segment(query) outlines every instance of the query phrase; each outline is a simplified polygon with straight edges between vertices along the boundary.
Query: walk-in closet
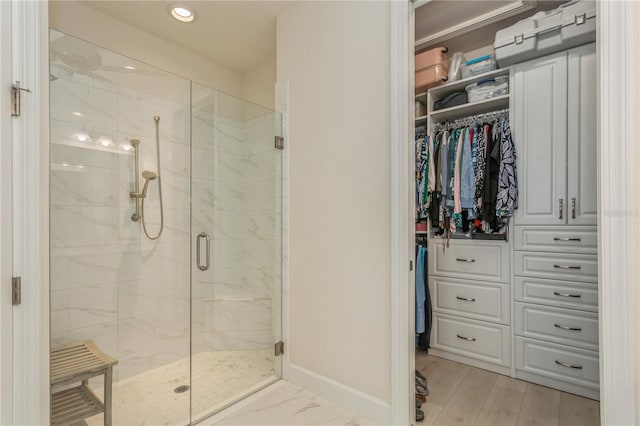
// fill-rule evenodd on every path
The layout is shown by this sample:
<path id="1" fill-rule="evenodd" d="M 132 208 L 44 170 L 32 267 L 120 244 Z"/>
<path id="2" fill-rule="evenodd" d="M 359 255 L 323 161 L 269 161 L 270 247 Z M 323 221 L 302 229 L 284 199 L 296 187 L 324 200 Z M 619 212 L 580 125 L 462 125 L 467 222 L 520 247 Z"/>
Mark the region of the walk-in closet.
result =
<path id="1" fill-rule="evenodd" d="M 572 2 L 512 1 L 417 2 L 415 14 L 415 140 L 411 142 L 415 149 L 415 242 L 416 421 L 426 424 L 492 425 L 497 424 L 600 424 L 597 223 L 597 103 L 595 2 L 581 0 Z"/>

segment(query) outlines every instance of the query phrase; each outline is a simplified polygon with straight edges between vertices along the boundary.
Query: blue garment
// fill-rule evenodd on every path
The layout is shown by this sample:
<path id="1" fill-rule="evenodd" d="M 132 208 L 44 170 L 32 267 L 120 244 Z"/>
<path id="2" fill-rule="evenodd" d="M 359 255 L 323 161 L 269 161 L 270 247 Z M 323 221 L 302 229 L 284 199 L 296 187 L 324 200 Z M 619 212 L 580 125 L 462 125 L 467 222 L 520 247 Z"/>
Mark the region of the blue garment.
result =
<path id="1" fill-rule="evenodd" d="M 474 174 L 471 142 L 471 128 L 466 128 L 461 155 L 460 180 L 460 200 L 462 209 L 470 209 L 474 207 L 475 203 L 475 174 Z"/>
<path id="2" fill-rule="evenodd" d="M 425 332 L 426 326 L 425 304 L 426 298 L 425 266 L 425 258 L 427 250 L 424 246 L 418 246 L 416 259 L 415 278 L 415 293 L 416 307 L 415 311 L 416 317 L 415 324 L 416 334 L 420 334 Z"/>

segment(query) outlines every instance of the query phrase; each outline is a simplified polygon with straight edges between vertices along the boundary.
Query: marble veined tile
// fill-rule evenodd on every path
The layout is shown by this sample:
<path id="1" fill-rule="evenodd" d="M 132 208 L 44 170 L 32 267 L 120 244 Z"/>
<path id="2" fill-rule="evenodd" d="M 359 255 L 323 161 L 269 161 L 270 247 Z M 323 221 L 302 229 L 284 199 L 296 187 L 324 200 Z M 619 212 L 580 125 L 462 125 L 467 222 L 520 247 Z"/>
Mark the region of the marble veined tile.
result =
<path id="1" fill-rule="evenodd" d="M 70 326 L 74 327 L 85 327 L 105 323 L 111 323 L 117 319 L 118 308 L 117 291 L 117 285 L 113 283 L 76 288 L 69 292 L 69 318 Z"/>
<path id="2" fill-rule="evenodd" d="M 207 231 L 213 239 L 248 239 L 252 238 L 261 239 L 268 239 L 273 238 L 276 228 L 276 213 L 272 210 L 234 211 L 218 211 L 209 209 L 207 210 L 194 210 L 193 215 L 194 229 L 201 229 Z"/>
<path id="3" fill-rule="evenodd" d="M 257 181 L 249 183 L 235 183 L 219 181 L 211 182 L 197 179 L 193 179 L 192 187 L 193 207 L 196 209 L 209 209 L 239 211 L 254 210 L 273 210 L 275 205 L 276 193 L 276 181 L 272 180 L 261 181 Z"/>
<path id="4" fill-rule="evenodd" d="M 254 401 L 216 422 L 203 422 L 202 425 L 249 426 L 270 426 L 337 425 L 351 426 L 364 425 L 375 425 L 375 423 L 365 418 L 355 416 L 355 414 L 295 385 L 288 383 L 277 387 Z"/>
<path id="5" fill-rule="evenodd" d="M 186 356 L 127 377 L 127 372 L 119 372 L 119 380 L 113 384 L 113 425 L 187 425 L 190 416 L 189 405 L 191 400 L 193 416 L 208 410 L 224 401 L 239 397 L 246 389 L 273 377 L 273 358 L 268 351 L 209 351 L 194 353 L 192 361 Z M 103 419 L 102 414 L 86 419 L 87 425 L 102 425 Z M 182 385 L 191 385 L 191 390 L 183 393 L 176 393 L 175 389 Z M 121 359 L 118 367 L 129 364 L 129 359 Z M 94 388 L 98 397 L 102 397 L 102 389 Z"/>
<path id="6" fill-rule="evenodd" d="M 114 92 L 93 87 L 83 84 L 74 82 L 67 80 L 61 79 L 54 82 L 50 85 L 51 117 L 60 120 L 69 121 L 105 129 L 116 129 L 118 113 L 117 106 L 117 96 Z M 82 116 L 71 114 L 75 112 L 81 114 Z"/>
<path id="7" fill-rule="evenodd" d="M 162 313 L 169 312 L 179 306 L 184 306 L 190 304 L 190 286 L 186 274 L 176 273 L 178 274 L 169 274 L 165 276 L 128 281 L 122 281 L 118 283 L 118 303 L 119 311 L 118 315 L 120 319 L 133 318 L 146 316 L 155 313 Z"/>
<path id="8" fill-rule="evenodd" d="M 155 137 L 155 125 L 154 116 L 160 116 L 159 126 L 161 138 L 165 138 L 174 141 L 179 142 L 183 141 L 185 133 L 185 128 L 189 126 L 188 118 L 185 114 L 181 112 L 155 102 L 153 98 L 134 98 L 123 95 L 119 95 L 117 100 L 118 110 L 118 127 L 121 132 L 140 136 Z"/>
<path id="9" fill-rule="evenodd" d="M 159 353 L 159 349 L 167 345 L 188 340 L 190 328 L 189 305 L 179 307 L 175 307 L 168 311 L 149 314 L 134 318 L 130 318 L 119 321 L 119 357 L 125 357 L 138 356 L 145 353 Z"/>
<path id="10" fill-rule="evenodd" d="M 239 301 L 239 330 L 244 331 L 271 331 L 273 327 L 272 322 L 272 305 L 271 300 L 251 300 L 247 301 Z"/>
<path id="11" fill-rule="evenodd" d="M 53 205 L 51 209 L 51 241 L 52 247 L 83 247 L 113 244 L 117 242 L 118 209 L 113 207 L 81 207 L 57 206 Z"/>
<path id="12" fill-rule="evenodd" d="M 273 240 L 245 239 L 229 239 L 227 240 L 214 240 L 211 242 L 212 248 L 212 254 L 214 267 L 220 267 L 237 266 L 239 265 L 273 267 L 276 249 Z"/>
<path id="13" fill-rule="evenodd" d="M 189 241 L 163 241 L 161 236 L 160 239 L 150 242 L 148 240 L 141 242 L 136 242 L 132 241 L 128 246 L 121 245 L 119 277 L 120 281 L 133 281 L 138 279 L 147 278 L 162 277 L 171 274 L 184 273 L 185 281 L 189 279 L 190 260 Z"/>
<path id="14" fill-rule="evenodd" d="M 170 208 L 166 207 L 162 210 L 164 215 L 163 222 L 163 230 L 160 238 L 165 242 L 188 241 L 190 238 L 190 210 L 187 208 Z M 137 241 L 142 242 L 148 241 L 143 231 L 141 220 L 136 222 L 131 219 L 131 215 L 135 210 L 135 206 L 130 208 L 120 208 L 120 217 L 121 221 L 119 229 L 119 238 L 121 242 Z M 160 229 L 160 211 L 159 207 L 151 208 L 145 206 L 145 221 L 148 231 L 154 235 L 158 233 Z"/>
<path id="15" fill-rule="evenodd" d="M 114 245 L 74 248 L 51 248 L 51 286 L 52 290 L 83 287 L 117 282 L 118 276 L 118 247 Z"/>
<path id="16" fill-rule="evenodd" d="M 75 166 L 65 163 L 51 169 L 50 180 L 51 187 L 50 200 L 52 206 L 97 206 L 118 207 L 118 175 L 116 170 L 89 166 Z"/>
<path id="17" fill-rule="evenodd" d="M 246 331 L 240 330 L 238 333 L 238 345 L 240 350 L 258 350 L 272 348 L 275 342 L 272 330 L 260 330 Z"/>
<path id="18" fill-rule="evenodd" d="M 205 302 L 205 331 L 237 331 L 239 328 L 239 302 L 235 301 L 226 301 L 214 300 Z"/>
<path id="19" fill-rule="evenodd" d="M 81 165 L 88 167 L 97 167 L 114 169 L 118 167 L 119 155 L 115 153 L 86 148 L 55 143 L 52 136 L 50 145 L 51 163 L 65 163 L 76 166 Z M 53 133 L 60 123 L 52 120 L 51 125 L 51 132 Z M 66 138 L 73 134 L 69 131 L 65 134 Z"/>

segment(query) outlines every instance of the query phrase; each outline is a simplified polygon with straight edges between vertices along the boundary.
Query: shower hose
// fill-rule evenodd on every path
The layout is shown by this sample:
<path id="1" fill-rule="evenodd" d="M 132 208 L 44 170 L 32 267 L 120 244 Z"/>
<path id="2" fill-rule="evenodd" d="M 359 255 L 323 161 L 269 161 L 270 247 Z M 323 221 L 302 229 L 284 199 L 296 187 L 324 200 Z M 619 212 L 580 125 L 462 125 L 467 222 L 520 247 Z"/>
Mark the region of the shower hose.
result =
<path id="1" fill-rule="evenodd" d="M 141 210 L 142 216 L 142 221 L 143 229 L 145 234 L 149 239 L 154 240 L 158 239 L 161 235 L 163 231 L 164 224 L 163 211 L 163 195 L 162 188 L 160 152 L 160 145 L 159 126 L 160 116 L 154 116 L 155 126 L 156 139 L 157 157 L 157 176 L 159 192 L 160 212 L 160 229 L 157 235 L 152 236 L 147 229 L 145 217 L 145 207 L 144 209 L 145 198 L 142 198 Z"/>

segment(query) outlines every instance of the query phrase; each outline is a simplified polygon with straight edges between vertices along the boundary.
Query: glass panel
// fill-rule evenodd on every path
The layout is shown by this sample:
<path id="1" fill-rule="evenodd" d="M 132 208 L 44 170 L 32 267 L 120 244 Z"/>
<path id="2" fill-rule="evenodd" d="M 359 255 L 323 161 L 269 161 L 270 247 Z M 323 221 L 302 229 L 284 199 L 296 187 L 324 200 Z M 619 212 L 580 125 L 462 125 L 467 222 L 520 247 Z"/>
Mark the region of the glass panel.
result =
<path id="1" fill-rule="evenodd" d="M 211 238 L 211 267 L 203 272 L 195 264 L 192 271 L 192 296 L 193 300 L 192 331 L 192 419 L 197 420 L 274 381 L 280 374 L 280 357 L 274 357 L 274 342 L 280 339 L 281 293 L 281 151 L 274 149 L 274 136 L 281 133 L 281 119 L 278 113 L 193 83 L 192 88 L 192 222 L 193 251 L 200 244 L 202 254 L 205 246 L 204 237 L 198 242 L 197 235 L 204 232 Z"/>
<path id="2" fill-rule="evenodd" d="M 180 385 L 190 385 L 190 82 L 56 31 L 50 31 L 51 158 L 50 165 L 51 189 L 51 347 L 93 341 L 99 350 L 118 361 L 113 370 L 113 425 L 170 424 L 188 424 L 190 420 L 190 392 L 175 393 Z M 130 194 L 135 189 L 133 139 L 139 140 L 140 175 L 147 169 L 148 189 L 143 212 L 149 233 L 153 238 L 159 230 L 162 210 L 164 222 L 163 234 L 153 241 L 144 235 L 141 221 L 132 221 L 136 203 Z M 58 402 L 61 390 L 79 386 L 81 376 L 72 377 L 77 371 L 62 368 L 55 379 L 53 410 L 62 409 Z M 72 354 L 66 352 L 51 362 L 57 365 L 83 367 Z M 102 375 L 90 379 L 88 385 L 101 400 L 104 396 Z M 157 164 L 156 131 L 154 116 L 159 116 L 160 165 Z M 90 424 L 103 424 L 103 414 L 85 419 Z M 163 191 L 162 206 L 159 195 L 160 183 Z M 146 180 L 140 176 L 140 190 Z M 59 381 L 66 375 L 69 382 Z"/>

